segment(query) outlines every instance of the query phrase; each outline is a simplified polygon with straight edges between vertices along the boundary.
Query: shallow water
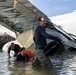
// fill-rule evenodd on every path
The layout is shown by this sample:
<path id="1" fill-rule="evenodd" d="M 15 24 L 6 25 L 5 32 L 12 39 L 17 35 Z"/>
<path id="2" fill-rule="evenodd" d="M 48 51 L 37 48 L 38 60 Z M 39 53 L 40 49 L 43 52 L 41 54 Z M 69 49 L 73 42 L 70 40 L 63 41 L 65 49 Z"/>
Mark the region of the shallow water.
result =
<path id="1" fill-rule="evenodd" d="M 76 62 L 76 53 L 74 52 L 70 53 L 72 52 L 65 51 L 67 52 L 62 53 L 64 54 L 58 55 L 51 57 L 51 62 L 52 60 L 53 67 L 50 68 L 38 66 L 32 66 L 32 62 L 24 63 L 26 62 L 19 62 L 13 61 L 13 59 L 8 60 L 8 58 L 6 54 L 7 53 L 1 52 L 0 53 L 0 75 L 76 75 L 76 64 L 75 66 Z"/>

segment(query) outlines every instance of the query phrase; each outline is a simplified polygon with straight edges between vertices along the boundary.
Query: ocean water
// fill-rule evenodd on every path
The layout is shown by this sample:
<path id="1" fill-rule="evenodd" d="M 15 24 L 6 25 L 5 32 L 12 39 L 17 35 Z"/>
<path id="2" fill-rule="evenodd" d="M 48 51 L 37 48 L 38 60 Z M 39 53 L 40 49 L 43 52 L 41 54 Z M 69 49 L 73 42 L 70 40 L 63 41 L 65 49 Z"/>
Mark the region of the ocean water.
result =
<path id="1" fill-rule="evenodd" d="M 45 67 L 37 66 L 32 66 L 32 62 L 30 61 L 26 63 L 27 62 L 21 62 L 23 61 L 17 62 L 13 60 L 13 56 L 9 61 L 7 56 L 8 55 L 4 52 L 0 50 L 0 75 L 76 75 L 76 52 L 72 52 L 66 51 L 61 54 L 62 55 L 57 55 L 50 57 L 50 59 L 53 65 L 54 66 L 49 68 Z"/>

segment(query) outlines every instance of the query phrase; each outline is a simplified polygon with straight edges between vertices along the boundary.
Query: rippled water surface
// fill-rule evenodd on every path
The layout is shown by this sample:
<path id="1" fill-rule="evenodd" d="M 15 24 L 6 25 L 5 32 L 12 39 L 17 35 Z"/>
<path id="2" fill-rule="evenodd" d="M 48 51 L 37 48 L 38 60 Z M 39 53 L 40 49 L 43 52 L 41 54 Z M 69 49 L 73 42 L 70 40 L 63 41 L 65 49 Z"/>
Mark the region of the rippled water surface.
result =
<path id="1" fill-rule="evenodd" d="M 51 57 L 51 62 L 52 60 L 53 67 L 49 68 L 51 69 L 45 67 L 37 66 L 32 66 L 32 62 L 24 63 L 26 62 L 17 62 L 12 60 L 14 59 L 8 60 L 7 54 L 6 56 L 6 53 L 2 52 L 0 52 L 0 75 L 76 75 L 76 53 L 74 52 L 70 53 L 72 52 L 65 51 L 67 52 L 62 53 L 64 54 L 58 55 Z"/>

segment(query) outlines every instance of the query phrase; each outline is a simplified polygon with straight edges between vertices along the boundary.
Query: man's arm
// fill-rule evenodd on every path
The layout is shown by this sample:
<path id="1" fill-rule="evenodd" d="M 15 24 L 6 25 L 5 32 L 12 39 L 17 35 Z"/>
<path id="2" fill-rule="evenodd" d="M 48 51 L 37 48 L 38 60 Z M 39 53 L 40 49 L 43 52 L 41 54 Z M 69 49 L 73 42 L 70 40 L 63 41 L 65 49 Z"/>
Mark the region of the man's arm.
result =
<path id="1" fill-rule="evenodd" d="M 59 40 L 59 38 L 51 35 L 47 33 L 43 30 L 41 30 L 41 34 L 45 37 L 49 39 L 55 40 Z"/>

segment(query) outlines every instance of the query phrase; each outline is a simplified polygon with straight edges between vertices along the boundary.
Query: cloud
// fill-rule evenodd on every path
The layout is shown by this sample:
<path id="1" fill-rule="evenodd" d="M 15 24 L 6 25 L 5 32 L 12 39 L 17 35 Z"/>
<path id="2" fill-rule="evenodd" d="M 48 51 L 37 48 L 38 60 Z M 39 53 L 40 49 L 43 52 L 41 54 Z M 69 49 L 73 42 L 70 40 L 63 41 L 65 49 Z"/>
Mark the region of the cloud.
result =
<path id="1" fill-rule="evenodd" d="M 53 8 L 56 10 L 61 10 L 68 9 L 64 6 L 54 6 Z"/>

